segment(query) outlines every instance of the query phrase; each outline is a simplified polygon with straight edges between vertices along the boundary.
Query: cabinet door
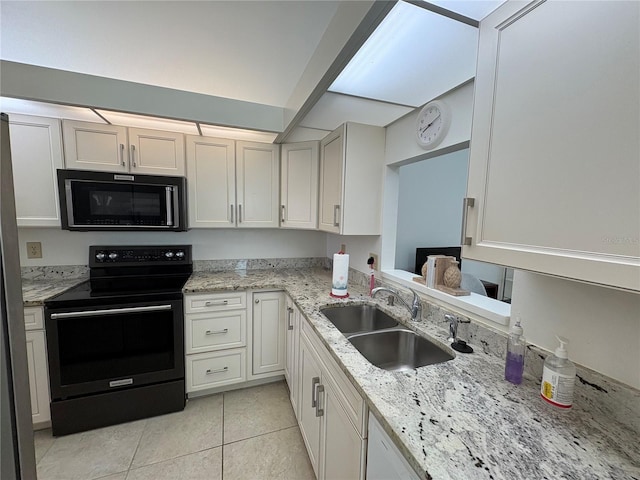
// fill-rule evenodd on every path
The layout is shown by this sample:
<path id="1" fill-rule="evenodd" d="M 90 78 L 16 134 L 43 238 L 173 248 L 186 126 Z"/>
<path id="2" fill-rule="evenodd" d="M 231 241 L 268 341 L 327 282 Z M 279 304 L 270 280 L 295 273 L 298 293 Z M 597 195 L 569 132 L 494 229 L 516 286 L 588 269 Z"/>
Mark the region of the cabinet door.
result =
<path id="1" fill-rule="evenodd" d="M 185 176 L 185 158 L 184 135 L 180 133 L 136 128 L 128 128 L 129 141 L 130 173 L 181 176 Z"/>
<path id="2" fill-rule="evenodd" d="M 278 155 L 280 146 L 268 144 L 237 141 L 236 145 L 237 185 L 237 227 L 250 228 L 262 227 L 267 228 L 277 228 L 279 224 L 279 160 Z"/>
<path id="3" fill-rule="evenodd" d="M 60 227 L 60 216 L 56 169 L 63 169 L 63 159 L 60 120 L 40 117 L 35 117 L 10 114 L 9 119 L 10 137 L 17 220 L 18 226 L 45 226 Z"/>
<path id="4" fill-rule="evenodd" d="M 533 271 L 640 291 L 640 144 L 637 137 L 640 126 L 640 2 L 533 2 L 525 6 L 519 2 L 507 2 L 482 21 L 480 27 L 478 69 L 475 81 L 474 112 L 467 196 L 475 198 L 475 205 L 468 210 L 467 235 L 472 238 L 472 245 L 463 247 L 463 257 Z"/>
<path id="5" fill-rule="evenodd" d="M 48 370 L 46 350 L 45 333 L 42 329 L 37 331 L 26 331 L 26 338 L 27 361 L 28 367 L 32 414 L 32 420 L 34 424 L 50 421 L 50 396 L 48 378 Z"/>
<path id="6" fill-rule="evenodd" d="M 255 375 L 274 372 L 283 372 L 285 365 L 285 297 L 284 292 L 260 292 L 253 294 L 253 368 L 252 373 Z"/>
<path id="7" fill-rule="evenodd" d="M 342 201 L 343 179 L 344 157 L 344 126 L 333 132 L 322 140 L 320 148 L 320 188 L 319 211 L 319 229 L 327 232 L 340 233 L 342 220 Z"/>
<path id="8" fill-rule="evenodd" d="M 322 382 L 323 391 L 318 395 L 318 399 L 322 413 L 322 430 L 321 463 L 319 479 L 333 480 L 346 479 L 359 479 L 363 477 L 362 461 L 363 457 L 363 441 L 351 423 L 343 407 L 338 400 L 337 392 L 338 388 L 332 381 L 330 375 L 323 375 Z"/>
<path id="9" fill-rule="evenodd" d="M 220 227 L 227 228 L 235 225 L 236 192 L 235 187 L 235 141 L 226 139 L 195 136 L 186 136 L 187 186 L 189 197 L 189 228 L 213 228 Z"/>
<path id="10" fill-rule="evenodd" d="M 128 171 L 128 150 L 127 131 L 125 127 L 84 122 L 70 121 L 62 121 L 63 129 L 63 138 L 65 157 L 65 165 L 67 169 L 96 170 L 122 172 Z"/>
<path id="11" fill-rule="evenodd" d="M 304 335 L 300 335 L 299 354 L 299 369 L 298 373 L 299 383 L 299 423 L 301 434 L 305 443 L 309 458 L 317 478 L 319 478 L 320 435 L 321 417 L 317 416 L 317 390 L 321 380 L 321 373 L 320 362 L 313 348 Z"/>
<path id="12" fill-rule="evenodd" d="M 290 399 L 292 406 L 297 418 L 299 417 L 298 408 L 298 359 L 300 323 L 300 312 L 291 299 L 287 299 L 286 346 L 285 377 L 289 387 L 290 395 Z"/>
<path id="13" fill-rule="evenodd" d="M 369 431 L 366 476 L 367 480 L 417 480 L 420 478 L 413 470 L 397 448 L 391 439 L 384 431 L 374 416 L 370 414 L 369 419 Z"/>
<path id="14" fill-rule="evenodd" d="M 284 228 L 317 229 L 318 207 L 318 188 L 319 146 L 318 142 L 303 142 L 301 143 L 283 145 L 281 157 L 281 211 L 280 226 Z"/>

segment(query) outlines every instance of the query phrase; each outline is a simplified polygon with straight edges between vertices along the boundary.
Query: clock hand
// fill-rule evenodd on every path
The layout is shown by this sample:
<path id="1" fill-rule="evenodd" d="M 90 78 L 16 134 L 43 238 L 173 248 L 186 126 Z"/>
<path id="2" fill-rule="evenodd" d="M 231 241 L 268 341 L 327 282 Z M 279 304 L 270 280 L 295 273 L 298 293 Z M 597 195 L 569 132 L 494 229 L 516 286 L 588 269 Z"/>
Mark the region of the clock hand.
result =
<path id="1" fill-rule="evenodd" d="M 440 114 L 438 114 L 430 123 L 421 130 L 421 133 L 424 133 L 440 116 Z"/>

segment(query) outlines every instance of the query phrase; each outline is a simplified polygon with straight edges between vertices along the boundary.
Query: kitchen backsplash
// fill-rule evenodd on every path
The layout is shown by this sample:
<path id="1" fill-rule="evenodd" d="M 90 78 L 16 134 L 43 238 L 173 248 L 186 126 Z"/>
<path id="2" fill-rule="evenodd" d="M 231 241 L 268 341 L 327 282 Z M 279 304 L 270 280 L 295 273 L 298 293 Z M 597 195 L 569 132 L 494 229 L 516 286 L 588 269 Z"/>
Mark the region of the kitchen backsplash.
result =
<path id="1" fill-rule="evenodd" d="M 248 270 L 264 270 L 295 269 L 312 268 L 325 267 L 326 263 L 324 257 L 310 257 L 308 258 L 282 258 L 260 259 L 241 259 L 219 260 L 194 260 L 193 264 L 195 272 L 202 271 L 208 271 L 212 272 L 221 271 Z"/>
<path id="2" fill-rule="evenodd" d="M 60 266 L 49 266 L 21 267 L 21 275 L 23 279 L 38 281 L 62 279 L 68 280 L 75 279 L 89 278 L 89 269 L 87 265 L 62 265 Z"/>

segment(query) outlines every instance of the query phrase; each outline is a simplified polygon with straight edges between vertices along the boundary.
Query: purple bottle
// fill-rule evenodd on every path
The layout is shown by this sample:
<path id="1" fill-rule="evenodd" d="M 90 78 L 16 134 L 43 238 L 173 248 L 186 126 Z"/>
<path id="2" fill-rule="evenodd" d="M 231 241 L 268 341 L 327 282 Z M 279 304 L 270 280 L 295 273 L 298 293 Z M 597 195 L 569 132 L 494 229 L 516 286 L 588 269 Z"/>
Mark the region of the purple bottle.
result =
<path id="1" fill-rule="evenodd" d="M 522 381 L 524 366 L 524 360 L 526 343 L 524 337 L 522 336 L 523 330 L 520 324 L 520 319 L 518 318 L 510 330 L 507 347 L 507 351 L 505 367 L 505 379 L 514 384 L 520 384 Z"/>

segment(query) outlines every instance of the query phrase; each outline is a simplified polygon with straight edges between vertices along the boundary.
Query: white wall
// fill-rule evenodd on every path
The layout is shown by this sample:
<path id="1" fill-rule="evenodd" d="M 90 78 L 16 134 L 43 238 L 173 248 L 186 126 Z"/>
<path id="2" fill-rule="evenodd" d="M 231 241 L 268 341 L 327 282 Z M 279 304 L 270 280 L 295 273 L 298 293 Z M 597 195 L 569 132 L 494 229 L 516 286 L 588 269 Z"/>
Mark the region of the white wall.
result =
<path id="1" fill-rule="evenodd" d="M 512 317 L 521 316 L 525 336 L 528 342 L 553 352 L 558 344 L 556 334 L 570 339 L 569 359 L 636 388 L 640 388 L 640 295 L 522 271 L 515 271 L 512 301 Z"/>
<path id="2" fill-rule="evenodd" d="M 193 259 L 198 260 L 311 257 L 324 257 L 326 253 L 326 234 L 322 232 L 297 230 L 271 229 L 194 229 L 187 232 L 169 233 L 147 232 L 124 232 L 120 233 L 102 232 L 71 232 L 53 228 L 20 228 L 19 234 L 21 266 L 67 265 L 86 265 L 88 261 L 88 249 L 89 245 L 112 244 L 116 245 L 137 244 L 193 244 Z M 43 258 L 32 260 L 26 258 L 26 241 L 42 241 Z"/>
<path id="3" fill-rule="evenodd" d="M 418 145 L 415 138 L 415 125 L 420 109 L 416 109 L 413 113 L 409 114 L 388 126 L 386 134 L 386 142 L 385 163 L 389 165 L 407 162 L 410 159 L 439 151 L 445 151 L 450 147 L 470 140 L 471 130 L 473 92 L 473 81 L 438 98 L 449 106 L 451 114 L 451 123 L 447 134 L 437 149 L 430 151 L 425 150 Z"/>
<path id="4" fill-rule="evenodd" d="M 380 236 L 342 236 L 334 234 L 327 234 L 326 245 L 326 256 L 332 258 L 335 253 L 339 252 L 342 244 L 346 245 L 346 251 L 349 255 L 349 266 L 354 269 L 364 273 L 369 273 L 369 268 L 367 261 L 369 257 L 369 253 L 374 253 L 380 255 Z"/>

